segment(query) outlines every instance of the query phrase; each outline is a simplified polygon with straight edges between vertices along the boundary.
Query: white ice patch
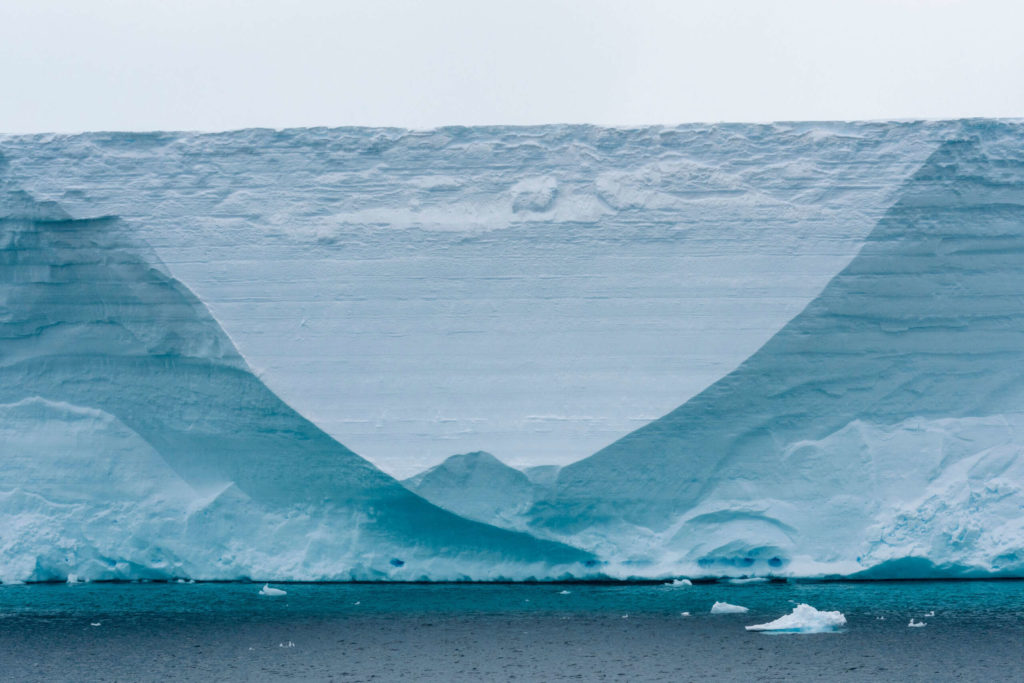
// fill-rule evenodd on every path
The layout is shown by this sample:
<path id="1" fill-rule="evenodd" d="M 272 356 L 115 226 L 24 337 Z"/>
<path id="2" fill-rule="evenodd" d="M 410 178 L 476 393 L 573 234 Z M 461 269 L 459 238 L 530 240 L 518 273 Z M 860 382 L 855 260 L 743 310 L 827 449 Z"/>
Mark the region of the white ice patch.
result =
<path id="1" fill-rule="evenodd" d="M 685 587 L 692 586 L 692 582 L 688 579 L 677 579 L 672 581 L 669 585 L 673 587 Z"/>
<path id="2" fill-rule="evenodd" d="M 259 592 L 259 595 L 266 596 L 282 596 L 287 595 L 287 592 L 281 589 L 274 588 L 269 586 L 269 584 L 265 584 Z"/>
<path id="3" fill-rule="evenodd" d="M 713 605 L 710 611 L 711 614 L 729 614 L 744 613 L 750 611 L 747 607 L 716 601 Z"/>
<path id="4" fill-rule="evenodd" d="M 847 623 L 844 615 L 838 611 L 821 611 L 807 604 L 801 603 L 795 607 L 791 613 L 768 623 L 746 626 L 746 630 L 798 633 L 819 633 L 836 631 Z"/>

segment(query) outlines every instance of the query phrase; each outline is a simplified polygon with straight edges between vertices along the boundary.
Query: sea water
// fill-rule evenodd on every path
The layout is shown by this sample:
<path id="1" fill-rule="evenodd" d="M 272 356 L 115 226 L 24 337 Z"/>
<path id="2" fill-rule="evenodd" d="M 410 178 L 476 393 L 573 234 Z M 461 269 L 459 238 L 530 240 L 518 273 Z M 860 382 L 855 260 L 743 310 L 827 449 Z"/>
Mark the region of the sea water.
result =
<path id="1" fill-rule="evenodd" d="M 0 586 L 0 669 L 12 680 L 174 679 L 325 680 L 407 679 L 424 680 L 555 680 L 581 677 L 585 679 L 676 680 L 692 678 L 780 680 L 842 675 L 849 679 L 899 676 L 905 680 L 1020 676 L 1024 661 L 1024 581 L 923 581 L 919 582 L 772 583 L 668 585 L 648 584 L 272 584 L 285 595 L 261 595 L 262 583 L 37 584 Z M 772 635 L 747 631 L 745 626 L 768 622 L 791 612 L 799 603 L 844 614 L 847 624 L 830 633 Z M 745 614 L 710 614 L 715 601 L 749 608 Z M 911 619 L 928 625 L 908 628 Z"/>

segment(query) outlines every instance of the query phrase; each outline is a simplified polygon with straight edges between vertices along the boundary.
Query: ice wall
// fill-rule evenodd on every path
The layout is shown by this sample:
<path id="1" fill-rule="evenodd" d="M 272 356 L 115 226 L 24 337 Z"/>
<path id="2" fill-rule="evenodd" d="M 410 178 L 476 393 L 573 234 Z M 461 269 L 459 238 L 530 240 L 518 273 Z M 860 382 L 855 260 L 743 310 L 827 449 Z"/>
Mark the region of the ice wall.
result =
<path id="1" fill-rule="evenodd" d="M 611 129 L 588 126 L 450 128 L 428 131 L 377 129 L 248 130 L 214 134 L 118 133 L 0 137 L 11 179 L 41 199 L 58 201 L 76 219 L 117 214 L 209 308 L 261 379 L 297 411 L 389 473 L 405 478 L 456 454 L 485 449 L 512 465 L 565 464 L 588 455 L 667 412 L 736 367 L 805 306 L 848 261 L 892 201 L 901 184 L 960 123 L 826 123 L 735 124 Z"/>
<path id="2" fill-rule="evenodd" d="M 738 368 L 677 409 L 561 472 L 554 496 L 533 510 L 535 527 L 653 572 L 658 567 L 705 573 L 851 574 L 870 569 L 873 575 L 1024 573 L 1024 328 L 1024 127 L 1020 123 L 972 122 L 935 152 L 905 185 L 856 257 L 806 308 Z"/>
<path id="3" fill-rule="evenodd" d="M 540 578 L 581 571 L 590 556 L 575 549 L 468 521 L 430 505 L 320 430 L 285 404 L 258 380 L 202 303 L 156 261 L 118 218 L 73 219 L 56 206 L 8 186 L 0 188 L 0 533 L 0 581 L 61 579 L 72 574 L 84 579 L 193 577 L 199 579 L 375 579 Z"/>

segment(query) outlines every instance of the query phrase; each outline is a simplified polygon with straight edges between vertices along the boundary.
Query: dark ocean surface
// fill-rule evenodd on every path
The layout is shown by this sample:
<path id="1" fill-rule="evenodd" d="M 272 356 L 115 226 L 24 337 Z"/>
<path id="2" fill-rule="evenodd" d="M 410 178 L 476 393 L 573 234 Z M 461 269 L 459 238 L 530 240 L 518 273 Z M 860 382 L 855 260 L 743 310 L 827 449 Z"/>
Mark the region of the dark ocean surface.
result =
<path id="1" fill-rule="evenodd" d="M 0 679 L 18 681 L 283 680 L 349 681 L 756 680 L 1024 680 L 1024 581 L 929 581 L 919 582 L 699 584 L 694 586 L 561 584 L 276 584 L 287 596 L 261 597 L 259 583 L 0 585 Z M 747 631 L 743 626 L 770 621 L 791 611 L 798 602 L 845 613 L 848 625 L 838 632 L 769 634 Z M 749 613 L 712 615 L 708 611 L 716 600 L 749 607 Z M 928 625 L 909 629 L 911 617 Z"/>

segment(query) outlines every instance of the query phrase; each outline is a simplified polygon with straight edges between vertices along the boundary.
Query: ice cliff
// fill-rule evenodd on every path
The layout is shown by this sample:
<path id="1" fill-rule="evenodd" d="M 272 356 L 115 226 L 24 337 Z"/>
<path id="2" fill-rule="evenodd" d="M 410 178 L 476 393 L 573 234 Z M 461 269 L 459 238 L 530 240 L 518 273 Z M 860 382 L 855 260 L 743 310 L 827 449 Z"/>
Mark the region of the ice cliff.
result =
<path id="1" fill-rule="evenodd" d="M 198 578 L 524 578 L 589 573 L 592 552 L 611 575 L 1024 575 L 1024 161 L 1024 123 L 980 121 L 920 123 L 816 123 L 604 129 L 584 126 L 407 131 L 369 129 L 0 137 L 0 416 L 0 580 L 192 576 Z M 443 512 L 338 443 L 404 477 L 471 447 L 531 455 L 523 475 L 479 453 L 452 459 L 406 485 L 449 510 L 545 538 L 502 531 Z"/>
<path id="2" fill-rule="evenodd" d="M 943 143 L 910 178 L 855 257 L 802 311 L 735 370 L 672 412 L 561 471 L 553 494 L 530 512 L 535 531 L 579 543 L 621 563 L 623 573 L 757 574 L 898 576 L 1024 574 L 1024 160 L 1024 126 L 1018 123 L 972 122 Z"/>
<path id="3" fill-rule="evenodd" d="M 0 580 L 117 579 L 187 577 L 199 579 L 466 579 L 550 577 L 581 572 L 590 556 L 576 549 L 469 521 L 432 506 L 324 433 L 281 401 L 253 373 L 203 304 L 161 265 L 117 218 L 73 219 L 53 203 L 37 201 L 17 188 L 0 188 Z"/>
<path id="4" fill-rule="evenodd" d="M 801 123 L 656 126 L 631 129 L 571 126 L 445 128 L 425 131 L 362 128 L 0 136 L 11 180 L 38 199 L 55 201 L 76 219 L 116 214 L 209 309 L 262 381 L 295 410 L 386 472 L 404 479 L 455 454 L 484 449 L 517 466 L 573 463 L 664 414 L 735 368 L 799 311 L 848 262 L 905 181 L 940 143 L 965 125 L 959 122 L 805 122 Z"/>

